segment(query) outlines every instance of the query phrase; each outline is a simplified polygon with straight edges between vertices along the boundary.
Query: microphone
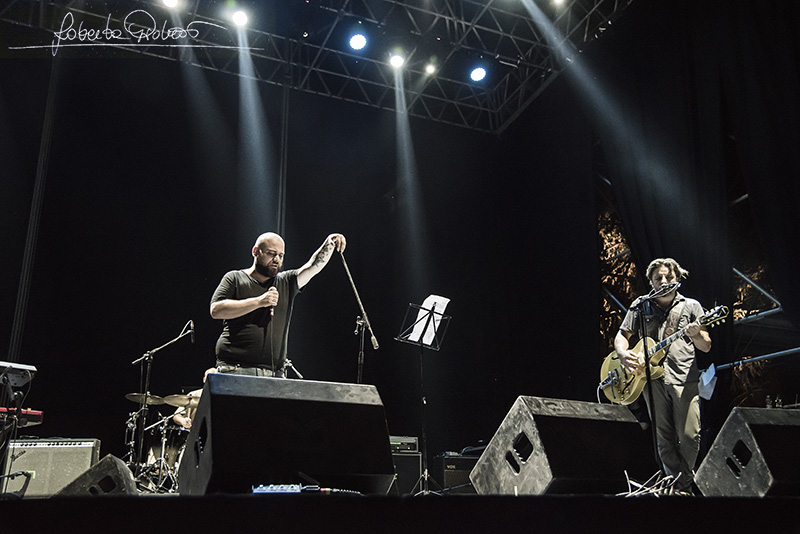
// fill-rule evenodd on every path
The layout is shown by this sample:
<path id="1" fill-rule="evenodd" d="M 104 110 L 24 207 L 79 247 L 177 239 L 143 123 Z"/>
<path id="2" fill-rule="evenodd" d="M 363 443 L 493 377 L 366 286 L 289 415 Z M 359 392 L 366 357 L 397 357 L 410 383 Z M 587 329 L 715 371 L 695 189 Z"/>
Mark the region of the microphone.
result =
<path id="1" fill-rule="evenodd" d="M 195 333 L 194 324 L 192 320 L 191 319 L 189 323 L 190 325 L 190 339 L 192 344 L 196 343 L 195 342 Z"/>
<path id="2" fill-rule="evenodd" d="M 270 287 L 268 290 L 268 292 L 276 292 L 277 294 L 278 289 L 274 286 L 270 286 Z M 270 306 L 269 309 L 270 313 L 270 317 L 274 317 L 274 306 Z"/>
<path id="3" fill-rule="evenodd" d="M 675 290 L 680 286 L 680 282 L 672 282 L 674 283 L 669 283 L 662 286 L 657 290 L 654 289 L 654 294 L 653 292 L 652 297 L 659 297 L 667 294 Z"/>

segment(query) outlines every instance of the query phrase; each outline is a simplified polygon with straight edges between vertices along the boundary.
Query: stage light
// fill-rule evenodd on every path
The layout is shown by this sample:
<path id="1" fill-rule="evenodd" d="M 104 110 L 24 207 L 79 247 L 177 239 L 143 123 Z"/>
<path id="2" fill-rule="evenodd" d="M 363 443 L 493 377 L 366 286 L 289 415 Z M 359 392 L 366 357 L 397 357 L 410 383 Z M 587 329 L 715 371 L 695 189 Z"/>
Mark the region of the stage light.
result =
<path id="1" fill-rule="evenodd" d="M 485 68 L 481 67 L 476 67 L 471 71 L 470 76 L 471 79 L 476 82 L 482 81 L 485 77 L 487 73 Z"/>
<path id="2" fill-rule="evenodd" d="M 425 66 L 425 70 L 426 74 L 431 75 L 435 74 L 437 69 L 434 63 L 429 63 Z"/>
<path id="3" fill-rule="evenodd" d="M 360 50 L 364 48 L 367 44 L 367 40 L 365 36 L 361 33 L 357 33 L 352 35 L 349 41 L 349 44 L 353 50 Z"/>
<path id="4" fill-rule="evenodd" d="M 163 4 L 167 7 L 169 8 L 173 8 L 177 7 L 178 3 L 178 0 L 162 0 Z"/>
<path id="5" fill-rule="evenodd" d="M 248 20 L 247 14 L 243 11 L 239 10 L 233 13 L 231 18 L 234 23 L 239 26 L 243 26 L 247 24 Z"/>
<path id="6" fill-rule="evenodd" d="M 390 62 L 391 66 L 395 68 L 399 68 L 403 66 L 405 60 L 401 55 L 397 54 L 393 54 L 390 58 Z"/>

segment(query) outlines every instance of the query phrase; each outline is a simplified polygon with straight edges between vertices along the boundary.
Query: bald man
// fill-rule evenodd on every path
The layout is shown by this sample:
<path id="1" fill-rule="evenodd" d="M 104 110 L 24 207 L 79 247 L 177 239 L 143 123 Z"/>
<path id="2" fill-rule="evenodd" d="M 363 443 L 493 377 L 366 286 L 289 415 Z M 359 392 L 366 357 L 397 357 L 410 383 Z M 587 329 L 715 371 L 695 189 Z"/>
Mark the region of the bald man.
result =
<path id="1" fill-rule="evenodd" d="M 249 268 L 230 271 L 224 275 L 211 300 L 210 311 L 212 318 L 223 320 L 223 330 L 216 344 L 217 368 L 219 372 L 260 376 L 285 377 L 288 335 L 294 298 L 304 286 L 326 266 L 335 251 L 344 252 L 346 245 L 345 237 L 340 234 L 331 234 L 300 269 L 282 271 L 285 247 L 284 240 L 276 233 L 265 233 L 258 237 L 252 249 L 253 263 Z"/>

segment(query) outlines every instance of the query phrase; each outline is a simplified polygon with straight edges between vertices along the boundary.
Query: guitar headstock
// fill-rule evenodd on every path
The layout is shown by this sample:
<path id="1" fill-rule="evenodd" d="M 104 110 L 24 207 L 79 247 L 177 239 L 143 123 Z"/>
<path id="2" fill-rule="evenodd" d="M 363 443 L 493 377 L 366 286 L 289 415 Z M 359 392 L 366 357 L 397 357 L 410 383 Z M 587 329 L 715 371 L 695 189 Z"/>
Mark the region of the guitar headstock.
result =
<path id="1" fill-rule="evenodd" d="M 717 306 L 704 314 L 698 321 L 702 325 L 712 327 L 724 322 L 729 313 L 729 309 L 725 306 Z"/>

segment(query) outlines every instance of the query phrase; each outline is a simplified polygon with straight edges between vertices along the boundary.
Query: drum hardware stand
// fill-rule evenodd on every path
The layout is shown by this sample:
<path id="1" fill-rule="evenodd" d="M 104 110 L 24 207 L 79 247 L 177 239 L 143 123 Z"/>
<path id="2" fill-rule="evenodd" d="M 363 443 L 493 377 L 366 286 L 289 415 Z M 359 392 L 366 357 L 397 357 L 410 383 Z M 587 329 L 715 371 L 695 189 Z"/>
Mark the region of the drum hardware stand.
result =
<path id="1" fill-rule="evenodd" d="M 163 416 L 161 420 L 145 428 L 145 432 L 157 427 L 161 436 L 160 441 L 160 454 L 151 465 L 146 465 L 137 480 L 147 479 L 151 483 L 157 493 L 161 493 L 165 492 L 170 493 L 177 491 L 177 479 L 175 475 L 175 470 L 169 464 L 166 459 L 166 449 L 167 435 L 166 428 L 169 420 L 172 416 Z M 169 480 L 170 484 L 168 488 L 164 486 Z M 151 473 L 155 473 L 155 480 L 151 477 Z"/>
<path id="2" fill-rule="evenodd" d="M 410 312 L 414 309 L 418 310 L 416 320 L 401 332 L 394 340 L 419 346 L 420 350 L 419 356 L 420 360 L 420 385 L 422 421 L 421 430 L 422 462 L 422 473 L 412 490 L 412 494 L 418 486 L 421 490 L 413 495 L 431 495 L 430 484 L 431 480 L 441 491 L 441 487 L 429 474 L 428 465 L 426 415 L 427 400 L 425 395 L 424 380 L 424 350 L 426 346 L 431 350 L 439 351 L 448 324 L 451 317 L 436 311 L 436 303 L 432 302 L 429 309 L 415 304 L 409 304 L 403 325 L 405 325 Z M 424 325 L 420 331 L 419 327 L 420 324 Z M 445 304 L 440 304 L 443 309 Z"/>
<path id="3" fill-rule="evenodd" d="M 355 296 L 358 306 L 362 314 L 356 319 L 356 335 L 361 335 L 358 359 L 357 383 L 362 384 L 364 360 L 364 339 L 365 331 L 369 329 L 372 345 L 374 350 L 378 350 L 379 344 L 374 334 L 366 312 L 343 254 L 343 252 L 339 251 L 341 259 Z"/>
<path id="4" fill-rule="evenodd" d="M 130 467 L 136 463 L 136 430 L 138 422 L 138 419 L 142 413 L 142 409 L 129 413 L 129 417 L 126 422 L 125 440 L 125 444 L 128 450 L 123 459 L 129 467 Z"/>
<path id="5" fill-rule="evenodd" d="M 145 463 L 143 459 L 144 431 L 144 423 L 147 419 L 150 393 L 149 390 L 152 364 L 154 355 L 161 350 L 174 344 L 186 336 L 191 336 L 194 342 L 194 322 L 191 320 L 187 322 L 179 336 L 161 346 L 146 352 L 130 364 L 135 365 L 142 363 L 143 367 L 141 374 L 145 374 L 144 383 L 144 397 L 140 406 L 139 415 L 142 419 L 143 423 L 139 430 L 139 440 L 135 465 L 137 469 L 134 472 L 135 478 L 139 478 Z"/>

